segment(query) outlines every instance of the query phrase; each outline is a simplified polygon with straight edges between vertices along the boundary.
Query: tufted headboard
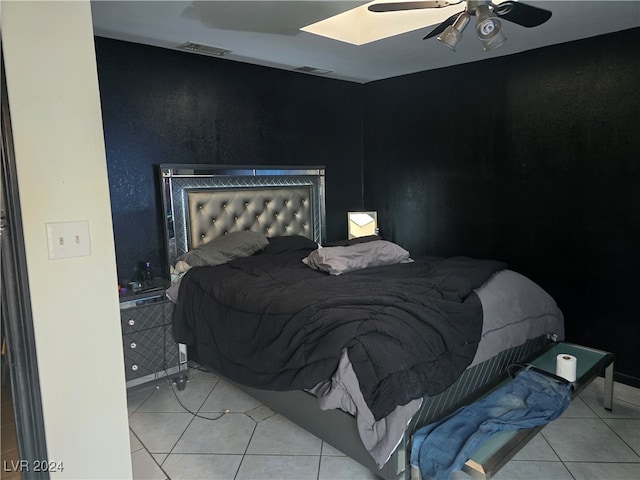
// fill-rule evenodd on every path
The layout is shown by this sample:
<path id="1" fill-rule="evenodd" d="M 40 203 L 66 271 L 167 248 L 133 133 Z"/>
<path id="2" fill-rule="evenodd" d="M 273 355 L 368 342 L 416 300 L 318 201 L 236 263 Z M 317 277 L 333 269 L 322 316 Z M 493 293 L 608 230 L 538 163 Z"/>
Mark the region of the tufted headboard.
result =
<path id="1" fill-rule="evenodd" d="M 322 244 L 325 235 L 324 167 L 263 167 L 216 165 L 173 165 L 161 164 L 160 169 L 165 233 L 168 265 L 174 265 L 177 258 L 190 249 L 230 232 L 248 230 L 264 233 L 268 237 L 301 234 Z"/>

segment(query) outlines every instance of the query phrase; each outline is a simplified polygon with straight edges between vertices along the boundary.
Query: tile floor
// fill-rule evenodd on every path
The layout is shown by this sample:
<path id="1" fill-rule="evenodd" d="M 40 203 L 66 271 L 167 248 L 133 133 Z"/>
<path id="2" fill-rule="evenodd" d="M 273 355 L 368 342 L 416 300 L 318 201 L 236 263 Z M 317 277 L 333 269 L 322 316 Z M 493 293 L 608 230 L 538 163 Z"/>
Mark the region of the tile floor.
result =
<path id="1" fill-rule="evenodd" d="M 379 478 L 324 442 L 259 403 L 212 373 L 191 369 L 186 390 L 179 391 L 166 380 L 130 389 L 128 399 L 133 470 L 135 480 L 167 479 L 172 480 L 218 479 L 241 480 L 374 480 Z M 613 413 L 602 409 L 603 379 L 596 379 L 571 405 L 561 418 L 550 424 L 493 478 L 497 480 L 523 480 L 587 480 L 640 480 L 640 390 L 616 383 Z M 457 471 L 453 480 L 467 480 L 472 477 Z M 216 420 L 210 420 L 226 410 L 230 412 Z M 197 415 L 187 412 L 177 399 L 188 409 Z"/>

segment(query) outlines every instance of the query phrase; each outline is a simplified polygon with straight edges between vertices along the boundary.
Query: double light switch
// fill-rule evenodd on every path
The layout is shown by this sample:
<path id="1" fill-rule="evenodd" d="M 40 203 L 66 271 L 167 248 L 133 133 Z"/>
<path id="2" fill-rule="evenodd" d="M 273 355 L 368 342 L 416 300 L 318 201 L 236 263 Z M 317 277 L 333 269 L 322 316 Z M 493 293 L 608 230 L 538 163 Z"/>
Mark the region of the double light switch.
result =
<path id="1" fill-rule="evenodd" d="M 46 223 L 46 227 L 49 257 L 50 260 L 85 256 L 91 255 L 91 248 L 89 232 L 89 225 L 87 221 L 76 221 L 72 222 L 62 222 Z"/>

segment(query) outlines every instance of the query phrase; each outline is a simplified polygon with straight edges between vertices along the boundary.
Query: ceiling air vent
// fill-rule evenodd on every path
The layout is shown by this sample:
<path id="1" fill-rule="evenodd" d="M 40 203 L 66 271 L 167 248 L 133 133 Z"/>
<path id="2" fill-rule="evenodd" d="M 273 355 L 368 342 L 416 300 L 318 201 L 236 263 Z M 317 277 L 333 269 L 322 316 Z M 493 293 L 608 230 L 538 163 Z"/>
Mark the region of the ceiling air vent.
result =
<path id="1" fill-rule="evenodd" d="M 179 46 L 178 48 L 184 50 L 205 55 L 221 57 L 231 53 L 231 50 L 226 49 L 217 47 L 194 43 L 195 42 L 188 42 L 184 44 Z"/>
<path id="2" fill-rule="evenodd" d="M 307 66 L 304 66 L 293 69 L 296 71 L 307 73 L 311 73 L 319 75 L 325 75 L 329 73 L 332 73 L 332 70 L 322 69 L 314 67 Z"/>

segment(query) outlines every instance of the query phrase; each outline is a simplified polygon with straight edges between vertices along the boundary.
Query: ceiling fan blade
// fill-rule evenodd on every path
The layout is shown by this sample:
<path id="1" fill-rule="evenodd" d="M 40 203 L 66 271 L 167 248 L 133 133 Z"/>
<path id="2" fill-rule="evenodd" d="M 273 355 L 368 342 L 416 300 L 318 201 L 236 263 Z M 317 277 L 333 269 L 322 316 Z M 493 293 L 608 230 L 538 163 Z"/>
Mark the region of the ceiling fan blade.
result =
<path id="1" fill-rule="evenodd" d="M 441 8 L 461 3 L 462 0 L 444 1 L 446 0 L 435 0 L 431 1 L 412 1 L 406 2 L 384 3 L 379 3 L 373 4 L 368 7 L 369 11 L 378 13 L 383 12 L 389 12 L 421 9 L 434 8 Z"/>
<path id="2" fill-rule="evenodd" d="M 444 31 L 448 26 L 453 25 L 456 20 L 461 12 L 458 12 L 444 21 L 435 28 L 424 37 L 423 36 L 423 40 L 431 38 L 438 35 Z"/>
<path id="3" fill-rule="evenodd" d="M 528 28 L 539 26 L 549 20 L 553 12 L 519 2 L 507 1 L 498 5 L 493 11 L 501 18 Z"/>

